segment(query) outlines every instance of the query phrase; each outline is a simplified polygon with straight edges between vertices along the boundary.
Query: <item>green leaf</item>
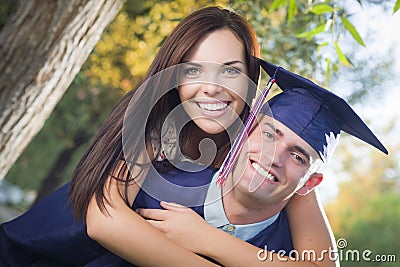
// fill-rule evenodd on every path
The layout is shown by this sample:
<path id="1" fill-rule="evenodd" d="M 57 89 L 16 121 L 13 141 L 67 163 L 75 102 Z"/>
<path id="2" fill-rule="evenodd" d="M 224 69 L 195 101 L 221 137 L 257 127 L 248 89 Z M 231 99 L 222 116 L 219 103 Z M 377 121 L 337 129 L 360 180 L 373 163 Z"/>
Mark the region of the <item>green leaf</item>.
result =
<path id="1" fill-rule="evenodd" d="M 325 28 L 325 24 L 322 24 L 313 29 L 309 31 L 305 32 L 295 35 L 298 38 L 307 38 L 305 39 L 309 40 L 316 35 L 320 33 L 324 32 Z"/>
<path id="2" fill-rule="evenodd" d="M 341 19 L 344 26 L 346 30 L 348 30 L 355 40 L 361 45 L 365 47 L 366 46 L 364 42 L 356 29 L 353 24 L 349 21 L 344 16 L 340 16 Z"/>
<path id="3" fill-rule="evenodd" d="M 274 1 L 271 6 L 269 10 L 269 12 L 270 12 L 276 9 L 283 7 L 287 5 L 289 0 L 274 0 Z"/>
<path id="4" fill-rule="evenodd" d="M 331 67 L 332 63 L 330 59 L 328 59 L 330 58 L 326 59 L 326 67 L 325 82 L 326 83 L 328 82 L 331 74 Z"/>
<path id="5" fill-rule="evenodd" d="M 394 7 L 393 12 L 393 14 L 399 10 L 400 6 L 400 0 L 397 0 Z"/>
<path id="6" fill-rule="evenodd" d="M 297 5 L 296 0 L 290 0 L 288 14 L 288 24 L 292 24 L 290 23 L 292 22 L 297 10 Z"/>
<path id="7" fill-rule="evenodd" d="M 323 14 L 326 13 L 330 13 L 334 12 L 334 8 L 329 5 L 325 4 L 319 4 L 312 7 L 311 12 L 317 15 Z"/>
<path id="8" fill-rule="evenodd" d="M 320 53 L 321 49 L 329 44 L 328 42 L 324 42 L 324 43 L 319 44 L 317 48 L 318 53 Z"/>
<path id="9" fill-rule="evenodd" d="M 337 41 L 333 44 L 335 45 L 335 49 L 337 53 L 339 61 L 344 65 L 347 67 L 351 66 L 349 61 L 342 51 L 341 50 L 339 46 Z"/>

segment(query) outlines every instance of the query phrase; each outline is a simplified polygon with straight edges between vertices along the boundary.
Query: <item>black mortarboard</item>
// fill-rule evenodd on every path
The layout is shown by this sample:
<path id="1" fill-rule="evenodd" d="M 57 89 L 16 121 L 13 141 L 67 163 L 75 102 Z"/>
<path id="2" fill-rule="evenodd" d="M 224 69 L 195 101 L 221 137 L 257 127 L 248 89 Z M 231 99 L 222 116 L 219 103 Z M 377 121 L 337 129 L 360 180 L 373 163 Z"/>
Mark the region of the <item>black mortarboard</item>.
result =
<path id="1" fill-rule="evenodd" d="M 275 74 L 275 83 L 284 91 L 275 96 L 268 101 L 270 108 L 265 104 L 261 112 L 266 114 L 272 111 L 273 117 L 285 125 L 297 134 L 315 149 L 320 155 L 322 159 L 325 163 L 332 153 L 337 143 L 339 137 L 340 131 L 346 132 L 370 144 L 386 154 L 388 154 L 387 150 L 362 120 L 349 105 L 345 100 L 305 78 L 263 60 L 259 59 L 260 65 L 271 77 Z"/>

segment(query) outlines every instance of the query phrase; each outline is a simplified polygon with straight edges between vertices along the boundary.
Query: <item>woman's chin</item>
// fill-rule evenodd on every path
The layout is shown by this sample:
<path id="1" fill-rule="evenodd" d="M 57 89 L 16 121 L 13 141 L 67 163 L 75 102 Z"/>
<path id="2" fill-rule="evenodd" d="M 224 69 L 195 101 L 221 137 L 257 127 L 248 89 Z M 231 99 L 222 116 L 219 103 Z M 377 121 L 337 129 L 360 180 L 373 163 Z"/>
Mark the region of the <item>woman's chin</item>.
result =
<path id="1" fill-rule="evenodd" d="M 218 122 L 214 120 L 204 119 L 198 119 L 194 120 L 195 124 L 203 131 L 207 133 L 212 135 L 217 134 L 219 134 L 225 131 L 226 129 L 226 127 Z"/>

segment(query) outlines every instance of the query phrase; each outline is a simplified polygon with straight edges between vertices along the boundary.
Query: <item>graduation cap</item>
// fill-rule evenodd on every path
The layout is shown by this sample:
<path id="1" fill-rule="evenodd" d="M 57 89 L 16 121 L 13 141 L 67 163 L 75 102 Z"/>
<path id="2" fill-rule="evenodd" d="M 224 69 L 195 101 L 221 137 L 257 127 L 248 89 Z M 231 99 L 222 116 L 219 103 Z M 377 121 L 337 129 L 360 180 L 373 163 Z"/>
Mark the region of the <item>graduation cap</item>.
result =
<path id="1" fill-rule="evenodd" d="M 267 114 L 272 113 L 273 117 L 288 127 L 314 148 L 319 154 L 322 160 L 326 162 L 334 150 L 338 141 L 341 130 L 358 138 L 382 151 L 383 153 L 388 154 L 387 150 L 358 115 L 354 111 L 345 100 L 305 78 L 261 59 L 258 59 L 262 68 L 267 72 L 270 77 L 274 76 L 275 82 L 283 91 L 269 100 L 268 105 L 264 105 L 260 112 Z"/>

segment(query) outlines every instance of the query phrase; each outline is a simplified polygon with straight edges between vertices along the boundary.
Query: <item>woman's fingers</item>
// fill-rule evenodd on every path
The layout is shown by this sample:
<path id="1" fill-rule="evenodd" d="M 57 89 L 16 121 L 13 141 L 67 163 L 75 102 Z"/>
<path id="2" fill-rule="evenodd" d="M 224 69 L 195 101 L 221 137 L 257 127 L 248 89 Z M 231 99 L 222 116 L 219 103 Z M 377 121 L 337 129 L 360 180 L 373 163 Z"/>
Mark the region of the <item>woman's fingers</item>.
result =
<path id="1" fill-rule="evenodd" d="M 136 210 L 138 214 L 147 219 L 156 220 L 160 221 L 161 220 L 165 220 L 167 210 L 157 209 L 138 209 Z"/>
<path id="2" fill-rule="evenodd" d="M 183 211 L 187 209 L 189 209 L 188 208 L 179 204 L 170 202 L 165 202 L 161 201 L 160 204 L 163 209 L 145 209 L 141 208 L 136 210 L 137 213 L 143 217 L 147 219 L 158 220 L 166 220 L 169 212 L 174 211 Z"/>
<path id="3" fill-rule="evenodd" d="M 176 203 L 171 202 L 167 202 L 161 201 L 160 204 L 164 209 L 169 210 L 177 210 L 186 209 L 187 207 L 181 205 Z"/>

